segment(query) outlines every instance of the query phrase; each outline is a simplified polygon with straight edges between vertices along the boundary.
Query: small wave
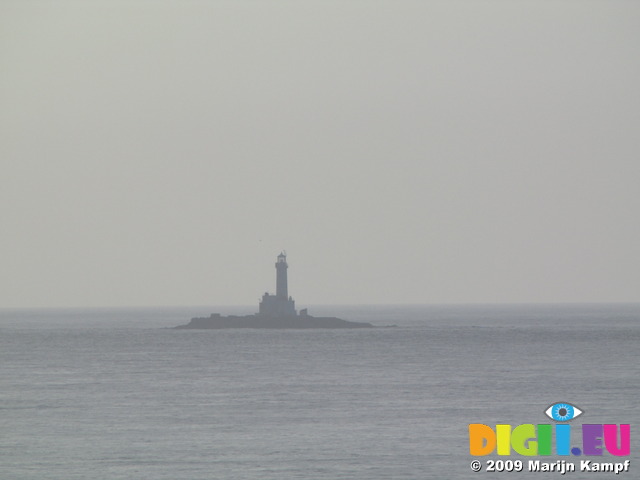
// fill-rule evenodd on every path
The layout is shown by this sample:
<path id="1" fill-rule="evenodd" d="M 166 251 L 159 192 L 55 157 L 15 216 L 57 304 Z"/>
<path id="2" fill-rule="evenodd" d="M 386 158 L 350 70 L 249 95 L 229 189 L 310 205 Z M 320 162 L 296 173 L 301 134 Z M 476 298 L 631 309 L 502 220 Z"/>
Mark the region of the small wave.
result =
<path id="1" fill-rule="evenodd" d="M 36 410 L 51 409 L 60 408 L 59 406 L 53 405 L 41 404 L 36 405 L 19 405 L 11 406 L 3 405 L 5 406 L 0 406 L 0 410 L 30 410 L 34 409 Z"/>

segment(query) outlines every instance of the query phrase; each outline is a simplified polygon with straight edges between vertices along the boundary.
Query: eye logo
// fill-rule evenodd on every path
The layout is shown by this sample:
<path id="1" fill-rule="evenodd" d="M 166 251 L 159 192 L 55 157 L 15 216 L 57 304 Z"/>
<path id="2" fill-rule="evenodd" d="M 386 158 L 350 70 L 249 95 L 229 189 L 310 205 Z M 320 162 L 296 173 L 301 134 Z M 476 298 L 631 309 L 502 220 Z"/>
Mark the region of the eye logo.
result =
<path id="1" fill-rule="evenodd" d="M 559 422 L 566 422 L 572 420 L 577 417 L 584 412 L 577 407 L 568 403 L 559 402 L 551 405 L 546 409 L 544 413 L 553 420 Z"/>

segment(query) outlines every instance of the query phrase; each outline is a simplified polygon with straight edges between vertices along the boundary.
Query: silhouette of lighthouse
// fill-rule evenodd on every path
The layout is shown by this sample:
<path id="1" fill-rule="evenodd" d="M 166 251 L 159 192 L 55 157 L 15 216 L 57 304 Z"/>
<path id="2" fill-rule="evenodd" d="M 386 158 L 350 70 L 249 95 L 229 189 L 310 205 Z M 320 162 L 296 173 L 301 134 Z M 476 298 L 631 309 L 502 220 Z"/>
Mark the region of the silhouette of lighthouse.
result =
<path id="1" fill-rule="evenodd" d="M 282 251 L 278 256 L 275 264 L 276 272 L 276 294 L 272 295 L 268 293 L 264 294 L 259 305 L 259 315 L 271 317 L 296 316 L 295 303 L 293 299 L 288 294 L 288 288 L 287 273 L 288 265 L 286 261 L 286 252 Z"/>
<path id="2" fill-rule="evenodd" d="M 286 260 L 286 252 L 283 251 L 278 255 L 276 265 L 275 263 L 276 271 L 276 297 L 281 298 L 288 299 L 287 271 L 288 266 Z"/>

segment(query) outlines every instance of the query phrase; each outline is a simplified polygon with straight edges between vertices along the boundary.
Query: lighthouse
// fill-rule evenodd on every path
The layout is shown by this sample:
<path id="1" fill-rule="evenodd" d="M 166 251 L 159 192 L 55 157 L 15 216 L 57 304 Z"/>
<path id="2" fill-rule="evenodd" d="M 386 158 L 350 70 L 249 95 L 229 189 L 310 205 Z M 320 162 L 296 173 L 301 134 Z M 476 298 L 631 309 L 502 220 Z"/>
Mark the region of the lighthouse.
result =
<path id="1" fill-rule="evenodd" d="M 265 293 L 259 303 L 259 312 L 251 315 L 235 315 L 223 316 L 219 313 L 213 313 L 208 317 L 200 317 L 192 318 L 189 324 L 179 326 L 174 328 L 197 329 L 255 328 L 260 329 L 297 329 L 320 328 L 324 329 L 374 327 L 370 323 L 346 321 L 335 317 L 314 317 L 308 314 L 306 309 L 301 309 L 299 316 L 295 309 L 295 302 L 288 294 L 287 274 L 288 266 L 286 259 L 286 254 L 283 250 L 278 256 L 275 264 L 276 272 L 276 294 Z"/>
<path id="2" fill-rule="evenodd" d="M 287 273 L 288 265 L 286 259 L 286 254 L 283 250 L 278 256 L 275 264 L 276 272 L 276 294 L 272 295 L 268 293 L 264 294 L 259 305 L 259 315 L 271 317 L 288 317 L 297 315 L 295 308 L 295 302 L 288 294 L 288 288 Z"/>
<path id="3" fill-rule="evenodd" d="M 278 255 L 276 265 L 275 263 L 276 273 L 276 297 L 286 299 L 288 299 L 287 272 L 288 266 L 286 260 L 286 253 L 283 251 Z"/>

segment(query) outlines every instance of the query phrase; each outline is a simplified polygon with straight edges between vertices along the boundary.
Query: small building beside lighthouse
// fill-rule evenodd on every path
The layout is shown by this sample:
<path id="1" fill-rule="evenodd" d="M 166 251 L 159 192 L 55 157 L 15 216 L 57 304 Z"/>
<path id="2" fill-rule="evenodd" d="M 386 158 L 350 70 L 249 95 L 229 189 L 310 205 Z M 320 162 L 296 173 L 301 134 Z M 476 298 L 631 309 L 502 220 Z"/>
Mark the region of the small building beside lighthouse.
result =
<path id="1" fill-rule="evenodd" d="M 293 299 L 288 294 L 288 289 L 287 272 L 288 266 L 286 260 L 286 254 L 283 250 L 278 256 L 275 264 L 276 272 L 276 294 L 272 295 L 268 293 L 264 294 L 259 304 L 259 315 L 271 317 L 283 317 L 296 316 L 295 303 Z"/>

